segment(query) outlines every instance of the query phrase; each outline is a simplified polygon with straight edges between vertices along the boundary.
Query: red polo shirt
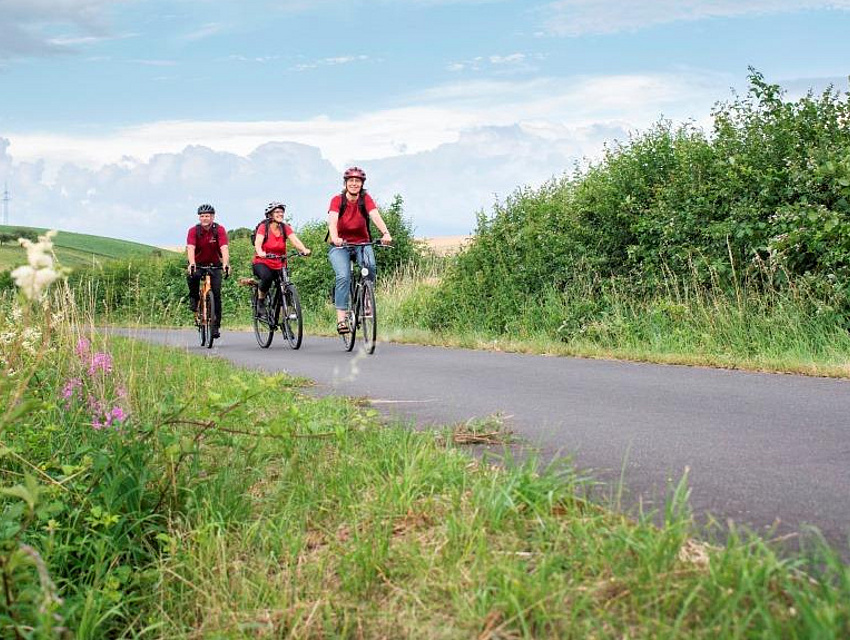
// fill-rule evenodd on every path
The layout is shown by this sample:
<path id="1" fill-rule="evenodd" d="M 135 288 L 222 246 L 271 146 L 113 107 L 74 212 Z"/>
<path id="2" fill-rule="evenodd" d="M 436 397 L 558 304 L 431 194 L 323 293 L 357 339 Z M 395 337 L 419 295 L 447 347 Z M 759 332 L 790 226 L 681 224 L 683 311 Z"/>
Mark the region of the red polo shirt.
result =
<path id="1" fill-rule="evenodd" d="M 213 225 L 206 232 L 200 225 L 196 225 L 190 228 L 187 235 L 187 245 L 195 246 L 195 260 L 198 265 L 221 265 L 221 247 L 228 245 L 226 230 L 222 225 L 213 224 L 218 228 L 213 233 Z"/>

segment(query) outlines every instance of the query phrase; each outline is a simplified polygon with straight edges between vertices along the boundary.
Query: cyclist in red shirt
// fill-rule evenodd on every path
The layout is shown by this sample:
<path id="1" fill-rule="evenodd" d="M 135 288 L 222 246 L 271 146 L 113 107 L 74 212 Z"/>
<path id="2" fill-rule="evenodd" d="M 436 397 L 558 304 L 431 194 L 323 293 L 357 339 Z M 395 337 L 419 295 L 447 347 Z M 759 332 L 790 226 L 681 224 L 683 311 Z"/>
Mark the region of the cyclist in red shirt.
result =
<path id="1" fill-rule="evenodd" d="M 261 222 L 257 227 L 254 241 L 255 255 L 252 262 L 253 272 L 260 281 L 258 287 L 258 313 L 265 313 L 265 297 L 270 288 L 277 271 L 283 267 L 283 261 L 278 258 L 268 258 L 268 254 L 286 256 L 286 241 L 290 240 L 301 255 L 310 255 L 311 250 L 307 248 L 285 221 L 285 204 L 273 201 L 265 208 L 265 216 L 269 223 Z M 265 236 L 268 228 L 268 237 Z"/>
<path id="2" fill-rule="evenodd" d="M 328 237 L 331 244 L 328 255 L 335 274 L 334 303 L 337 313 L 337 331 L 341 334 L 350 332 L 346 319 L 346 312 L 350 288 L 350 262 L 352 255 L 361 267 L 365 266 L 369 271 L 369 278 L 374 280 L 376 272 L 376 263 L 374 249 L 371 245 L 348 247 L 343 245 L 347 243 L 367 243 L 371 241 L 369 223 L 370 219 L 382 234 L 380 242 L 385 245 L 392 243 L 392 237 L 372 198 L 363 188 L 367 176 L 361 168 L 355 166 L 345 170 L 343 177 L 345 189 L 331 199 L 328 211 Z"/>
<path id="3" fill-rule="evenodd" d="M 189 229 L 187 234 L 186 249 L 188 261 L 187 280 L 189 291 L 190 307 L 194 313 L 199 304 L 200 273 L 196 270 L 196 266 L 222 266 L 225 274 L 229 275 L 230 270 L 228 241 L 225 227 L 214 222 L 215 210 L 211 204 L 201 204 L 198 208 L 199 223 Z M 214 297 L 215 321 L 212 338 L 220 338 L 221 306 L 221 292 L 222 270 L 213 270 L 211 274 L 211 284 Z"/>

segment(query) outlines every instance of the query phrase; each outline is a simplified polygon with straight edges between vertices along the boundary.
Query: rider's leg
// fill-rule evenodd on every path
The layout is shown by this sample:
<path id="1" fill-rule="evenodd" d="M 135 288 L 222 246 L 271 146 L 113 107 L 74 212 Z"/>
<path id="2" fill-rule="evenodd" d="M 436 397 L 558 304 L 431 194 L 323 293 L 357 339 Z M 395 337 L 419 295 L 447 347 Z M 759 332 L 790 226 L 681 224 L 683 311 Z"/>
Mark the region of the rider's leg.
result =
<path id="1" fill-rule="evenodd" d="M 215 317 L 213 325 L 213 337 L 219 337 L 219 329 L 221 324 L 222 314 L 221 288 L 222 280 L 222 274 L 221 270 L 211 270 L 211 288 L 213 293 Z"/>
<path id="2" fill-rule="evenodd" d="M 334 299 L 338 323 L 346 321 L 346 311 L 348 307 L 351 275 L 350 268 L 350 254 L 348 248 L 331 246 L 328 252 L 329 260 L 335 272 Z"/>
<path id="3" fill-rule="evenodd" d="M 274 272 L 267 266 L 263 264 L 253 264 L 253 274 L 259 279 L 258 290 L 258 304 L 261 309 L 264 309 L 266 304 L 265 297 L 270 288 L 274 278 Z"/>
<path id="4" fill-rule="evenodd" d="M 374 249 L 372 245 L 365 245 L 367 246 L 357 247 L 357 251 L 356 256 L 358 265 L 362 267 L 366 267 L 369 271 L 368 279 L 374 282 L 376 278 L 376 261 Z"/>
<path id="5" fill-rule="evenodd" d="M 190 307 L 193 312 L 197 311 L 199 297 L 200 277 L 197 271 L 192 275 L 187 275 L 187 282 L 189 293 L 189 301 Z"/>

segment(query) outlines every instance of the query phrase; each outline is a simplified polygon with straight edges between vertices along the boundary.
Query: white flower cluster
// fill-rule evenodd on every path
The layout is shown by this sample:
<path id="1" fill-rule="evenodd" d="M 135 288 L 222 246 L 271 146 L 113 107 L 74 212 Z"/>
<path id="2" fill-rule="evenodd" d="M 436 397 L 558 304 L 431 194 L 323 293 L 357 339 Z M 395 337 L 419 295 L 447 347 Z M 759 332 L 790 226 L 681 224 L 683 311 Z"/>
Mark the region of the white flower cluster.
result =
<path id="1" fill-rule="evenodd" d="M 56 234 L 56 230 L 52 230 L 39 237 L 39 241 L 35 243 L 23 238 L 19 239 L 20 244 L 26 248 L 28 264 L 19 267 L 12 271 L 11 275 L 17 285 L 29 299 L 39 299 L 48 286 L 61 276 L 61 270 L 54 269 L 53 244 L 51 240 Z"/>

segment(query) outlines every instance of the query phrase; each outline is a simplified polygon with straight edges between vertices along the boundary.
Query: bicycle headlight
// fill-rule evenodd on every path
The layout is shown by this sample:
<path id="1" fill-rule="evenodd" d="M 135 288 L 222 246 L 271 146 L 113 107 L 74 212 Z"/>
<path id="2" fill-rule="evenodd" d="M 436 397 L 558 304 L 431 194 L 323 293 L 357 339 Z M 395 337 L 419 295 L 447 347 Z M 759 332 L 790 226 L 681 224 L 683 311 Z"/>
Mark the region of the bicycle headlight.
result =
<path id="1" fill-rule="evenodd" d="M 361 274 L 364 278 L 369 276 L 369 269 L 365 267 L 362 267 L 361 270 Z"/>

